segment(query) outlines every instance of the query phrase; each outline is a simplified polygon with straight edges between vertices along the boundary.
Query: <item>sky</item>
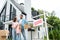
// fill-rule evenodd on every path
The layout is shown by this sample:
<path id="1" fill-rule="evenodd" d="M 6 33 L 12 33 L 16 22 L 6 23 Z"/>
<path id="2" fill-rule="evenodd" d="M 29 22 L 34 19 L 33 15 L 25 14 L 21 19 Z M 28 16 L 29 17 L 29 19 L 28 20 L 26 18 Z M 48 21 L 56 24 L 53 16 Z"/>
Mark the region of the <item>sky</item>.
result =
<path id="1" fill-rule="evenodd" d="M 56 14 L 56 16 L 60 18 L 60 0 L 31 0 L 31 6 L 35 8 L 36 10 L 41 9 L 45 10 L 50 12 L 54 10 Z"/>
<path id="2" fill-rule="evenodd" d="M 54 10 L 56 14 L 56 16 L 60 18 L 60 0 L 31 0 L 31 7 L 33 7 L 37 10 L 40 9 L 45 10 L 50 12 Z M 3 5 L 5 0 L 0 0 L 0 11 Z M 22 0 L 17 0 L 20 1 L 25 2 Z"/>

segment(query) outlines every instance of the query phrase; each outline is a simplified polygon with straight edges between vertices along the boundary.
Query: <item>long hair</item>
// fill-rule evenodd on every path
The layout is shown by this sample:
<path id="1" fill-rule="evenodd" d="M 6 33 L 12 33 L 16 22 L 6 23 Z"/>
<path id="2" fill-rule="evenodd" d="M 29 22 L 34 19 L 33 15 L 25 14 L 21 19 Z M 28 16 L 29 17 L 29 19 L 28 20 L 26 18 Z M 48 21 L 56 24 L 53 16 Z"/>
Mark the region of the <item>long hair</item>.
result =
<path id="1" fill-rule="evenodd" d="M 16 22 L 17 18 L 15 17 L 13 20 L 13 22 Z"/>

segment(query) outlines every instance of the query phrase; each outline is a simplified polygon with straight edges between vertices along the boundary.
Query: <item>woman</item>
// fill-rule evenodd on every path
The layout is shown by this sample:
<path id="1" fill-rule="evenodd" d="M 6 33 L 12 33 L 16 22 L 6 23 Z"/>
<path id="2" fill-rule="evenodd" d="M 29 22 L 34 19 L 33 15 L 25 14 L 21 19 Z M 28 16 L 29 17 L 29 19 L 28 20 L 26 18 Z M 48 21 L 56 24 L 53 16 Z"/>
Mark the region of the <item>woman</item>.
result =
<path id="1" fill-rule="evenodd" d="M 16 16 L 13 20 L 12 27 L 12 36 L 13 40 L 21 40 L 20 33 L 21 29 L 18 22 L 17 23 L 17 19 Z"/>

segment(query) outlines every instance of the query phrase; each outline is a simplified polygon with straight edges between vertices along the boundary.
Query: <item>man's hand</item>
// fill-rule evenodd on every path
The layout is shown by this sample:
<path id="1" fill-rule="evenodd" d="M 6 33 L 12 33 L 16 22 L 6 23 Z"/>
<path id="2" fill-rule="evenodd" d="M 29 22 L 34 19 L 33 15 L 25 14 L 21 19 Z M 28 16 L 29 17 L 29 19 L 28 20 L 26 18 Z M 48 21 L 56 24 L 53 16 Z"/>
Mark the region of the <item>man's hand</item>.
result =
<path id="1" fill-rule="evenodd" d="M 28 24 L 25 24 L 24 27 L 26 29 L 28 29 Z"/>

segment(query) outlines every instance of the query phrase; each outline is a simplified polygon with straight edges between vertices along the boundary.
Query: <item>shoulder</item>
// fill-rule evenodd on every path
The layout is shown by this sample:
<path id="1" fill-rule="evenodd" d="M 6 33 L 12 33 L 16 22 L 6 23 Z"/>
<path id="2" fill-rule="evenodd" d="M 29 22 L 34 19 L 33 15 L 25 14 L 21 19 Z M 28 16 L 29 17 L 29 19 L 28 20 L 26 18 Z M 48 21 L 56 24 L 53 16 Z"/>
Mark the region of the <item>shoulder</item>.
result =
<path id="1" fill-rule="evenodd" d="M 25 23 L 27 23 L 29 22 L 25 19 L 23 19 Z"/>
<path id="2" fill-rule="evenodd" d="M 26 19 L 23 19 L 23 21 L 26 21 Z"/>

